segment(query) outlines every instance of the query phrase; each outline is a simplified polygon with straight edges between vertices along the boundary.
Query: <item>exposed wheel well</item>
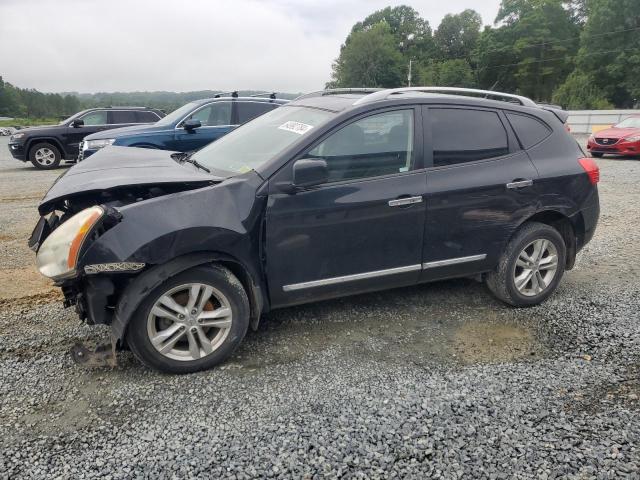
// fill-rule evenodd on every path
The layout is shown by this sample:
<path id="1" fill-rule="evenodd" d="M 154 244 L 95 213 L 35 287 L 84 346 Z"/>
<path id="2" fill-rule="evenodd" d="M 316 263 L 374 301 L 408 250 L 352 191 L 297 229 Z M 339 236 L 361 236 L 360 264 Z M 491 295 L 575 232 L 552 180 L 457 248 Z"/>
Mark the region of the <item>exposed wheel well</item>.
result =
<path id="1" fill-rule="evenodd" d="M 566 264 L 565 269 L 570 270 L 574 266 L 577 248 L 576 233 L 571 222 L 568 217 L 556 211 L 544 211 L 537 213 L 523 222 L 523 225 L 528 222 L 539 222 L 550 226 L 558 231 L 562 236 L 566 246 L 567 254 Z"/>

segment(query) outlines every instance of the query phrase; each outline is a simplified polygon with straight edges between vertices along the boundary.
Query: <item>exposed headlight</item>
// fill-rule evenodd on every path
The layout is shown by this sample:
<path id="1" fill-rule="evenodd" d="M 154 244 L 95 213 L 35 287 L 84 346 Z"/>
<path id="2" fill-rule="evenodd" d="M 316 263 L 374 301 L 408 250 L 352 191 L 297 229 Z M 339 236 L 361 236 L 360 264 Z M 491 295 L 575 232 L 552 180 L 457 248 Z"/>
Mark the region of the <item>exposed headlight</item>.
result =
<path id="1" fill-rule="evenodd" d="M 640 135 L 632 135 L 634 136 L 626 137 L 624 139 L 625 141 L 636 142 L 636 141 L 640 141 Z"/>
<path id="2" fill-rule="evenodd" d="M 10 138 L 10 141 L 16 140 L 21 138 L 25 136 L 25 133 L 23 132 L 21 133 L 17 133 L 13 134 Z"/>
<path id="3" fill-rule="evenodd" d="M 79 253 L 86 238 L 94 226 L 104 213 L 103 207 L 95 206 L 81 211 L 62 224 L 48 236 L 39 249 L 37 256 L 37 267 L 44 276 L 54 279 L 66 278 L 75 276 Z"/>
<path id="4" fill-rule="evenodd" d="M 94 149 L 100 149 L 113 144 L 115 141 L 115 139 L 101 139 L 99 140 L 85 140 L 83 143 L 83 150 Z"/>

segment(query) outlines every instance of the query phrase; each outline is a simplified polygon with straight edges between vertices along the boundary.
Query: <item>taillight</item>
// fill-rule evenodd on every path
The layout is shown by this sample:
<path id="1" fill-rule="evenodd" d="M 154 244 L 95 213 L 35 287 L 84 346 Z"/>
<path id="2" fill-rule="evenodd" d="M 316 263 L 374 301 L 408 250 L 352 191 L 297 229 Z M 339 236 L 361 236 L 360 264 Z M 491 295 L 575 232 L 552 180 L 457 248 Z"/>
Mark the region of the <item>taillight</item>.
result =
<path id="1" fill-rule="evenodd" d="M 571 133 L 571 129 L 569 125 L 570 124 L 565 123 L 564 125 L 565 129 L 568 133 Z"/>
<path id="2" fill-rule="evenodd" d="M 578 161 L 583 168 L 587 174 L 592 185 L 596 185 L 599 181 L 600 177 L 599 168 L 598 166 L 592 158 L 584 157 L 586 158 L 580 158 Z"/>

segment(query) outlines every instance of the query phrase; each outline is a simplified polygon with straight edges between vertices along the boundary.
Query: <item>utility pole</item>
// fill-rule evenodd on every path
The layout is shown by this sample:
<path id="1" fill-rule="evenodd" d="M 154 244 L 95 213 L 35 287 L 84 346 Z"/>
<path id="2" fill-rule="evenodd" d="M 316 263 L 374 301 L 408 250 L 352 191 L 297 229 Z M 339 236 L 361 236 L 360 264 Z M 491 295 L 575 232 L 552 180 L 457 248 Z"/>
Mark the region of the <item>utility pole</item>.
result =
<path id="1" fill-rule="evenodd" d="M 410 60 L 409 63 L 408 80 L 408 87 L 411 87 L 412 75 L 412 60 Z"/>

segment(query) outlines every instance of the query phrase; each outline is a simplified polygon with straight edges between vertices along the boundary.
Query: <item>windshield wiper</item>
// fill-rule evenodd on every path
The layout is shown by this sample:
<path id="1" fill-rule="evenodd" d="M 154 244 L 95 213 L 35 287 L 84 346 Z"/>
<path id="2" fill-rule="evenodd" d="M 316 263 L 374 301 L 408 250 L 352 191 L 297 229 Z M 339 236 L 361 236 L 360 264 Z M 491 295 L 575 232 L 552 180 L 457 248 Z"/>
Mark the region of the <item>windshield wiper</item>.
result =
<path id="1" fill-rule="evenodd" d="M 172 158 L 180 163 L 189 163 L 207 172 L 207 173 L 211 173 L 210 169 L 201 164 L 194 159 L 191 159 L 191 157 L 196 151 L 192 151 L 190 152 L 176 153 L 171 155 Z"/>

